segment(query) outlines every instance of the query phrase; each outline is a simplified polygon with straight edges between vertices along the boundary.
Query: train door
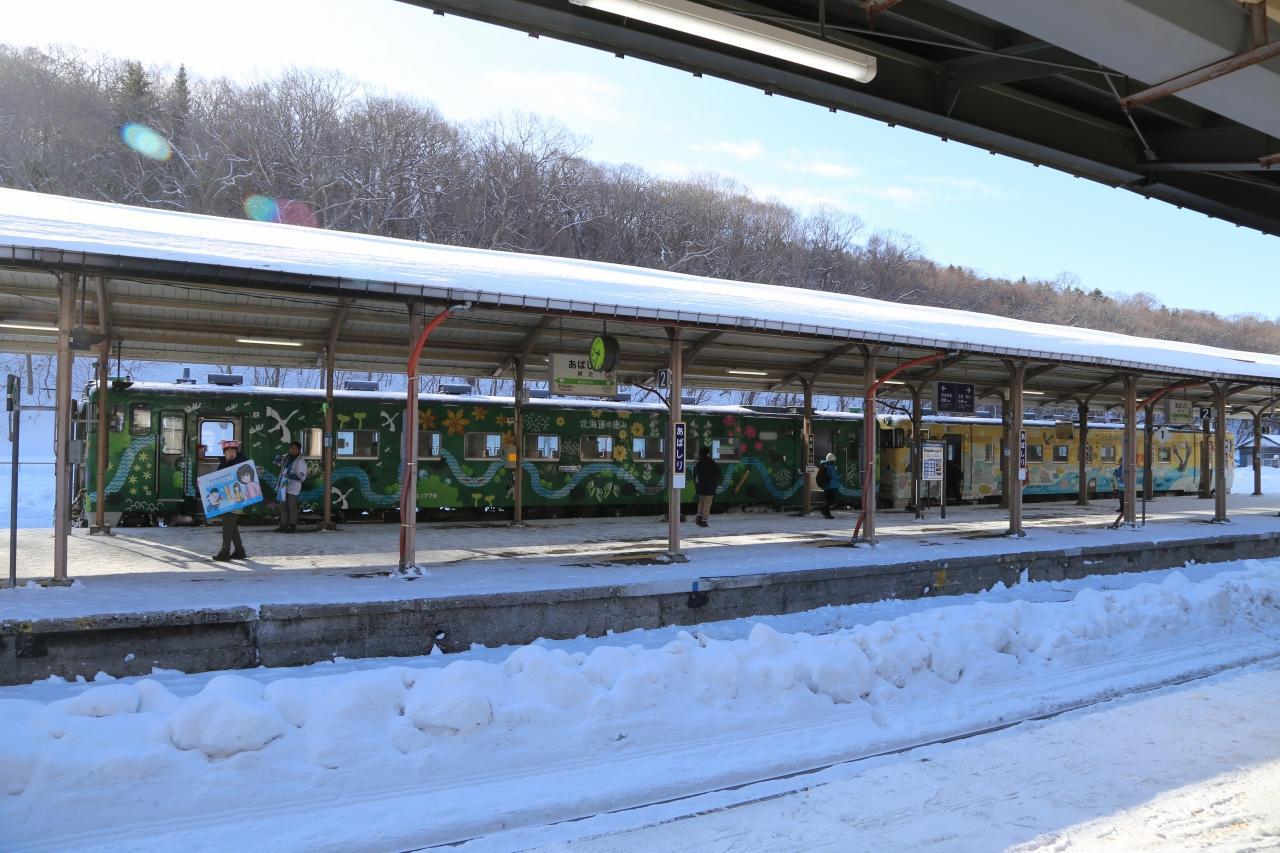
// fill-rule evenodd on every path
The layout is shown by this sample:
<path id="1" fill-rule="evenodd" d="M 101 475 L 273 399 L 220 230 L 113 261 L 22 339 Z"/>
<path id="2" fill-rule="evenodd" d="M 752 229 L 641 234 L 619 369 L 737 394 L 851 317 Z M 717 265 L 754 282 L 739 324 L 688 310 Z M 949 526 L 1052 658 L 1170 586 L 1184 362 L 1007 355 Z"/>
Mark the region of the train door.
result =
<path id="1" fill-rule="evenodd" d="M 964 493 L 964 477 L 965 467 L 963 457 L 963 436 L 956 434 L 945 434 L 944 439 L 946 444 L 945 461 L 945 473 L 948 504 L 956 504 L 961 500 Z"/>
<path id="2" fill-rule="evenodd" d="M 186 415 L 182 410 L 161 410 L 159 416 L 159 430 L 157 450 L 157 463 L 155 469 L 155 492 L 159 505 L 168 505 L 175 510 L 187 500 L 187 473 L 188 451 L 186 437 L 187 432 Z M 190 486 L 194 491 L 194 481 Z"/>
<path id="3" fill-rule="evenodd" d="M 195 464 L 195 477 L 197 478 L 217 469 L 223 458 L 221 442 L 225 440 L 236 440 L 241 442 L 242 448 L 244 443 L 241 432 L 241 417 L 222 414 L 198 415 L 196 425 L 194 454 Z"/>

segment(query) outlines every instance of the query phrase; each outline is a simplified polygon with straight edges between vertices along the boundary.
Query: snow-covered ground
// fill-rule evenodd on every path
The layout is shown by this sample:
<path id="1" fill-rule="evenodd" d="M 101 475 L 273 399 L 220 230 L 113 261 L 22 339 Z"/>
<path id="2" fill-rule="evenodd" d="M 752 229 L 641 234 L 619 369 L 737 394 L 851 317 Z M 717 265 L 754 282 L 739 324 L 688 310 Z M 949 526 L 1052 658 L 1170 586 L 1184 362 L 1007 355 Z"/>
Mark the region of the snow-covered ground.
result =
<path id="1" fill-rule="evenodd" d="M 54 500 L 56 492 L 53 480 L 54 460 L 51 436 L 53 432 L 53 418 L 50 412 L 25 412 L 23 416 L 18 476 L 18 527 L 23 528 L 46 528 L 52 525 Z M 0 529 L 8 529 L 10 522 L 10 493 L 12 465 L 11 460 L 12 446 L 9 437 L 6 413 L 0 432 L 4 434 L 0 441 Z"/>
<path id="2" fill-rule="evenodd" d="M 988 849 L 1023 842 L 1046 847 L 1151 841 L 1141 827 L 1176 812 L 1179 838 L 1219 838 L 1211 846 L 1276 846 L 1274 795 L 1280 782 L 1280 724 L 1272 713 L 1280 648 L 1280 560 L 1070 582 L 1025 584 L 979 596 L 835 608 L 782 617 L 399 661 L 340 662 L 290 670 L 42 684 L 0 689 L 0 847 L 7 850 L 144 849 L 398 850 L 456 841 L 471 849 L 517 849 L 619 832 L 830 783 L 806 793 L 588 844 L 587 849 L 810 849 L 821 847 Z M 974 740 L 857 760 L 1252 663 L 1257 668 L 1086 709 Z"/>

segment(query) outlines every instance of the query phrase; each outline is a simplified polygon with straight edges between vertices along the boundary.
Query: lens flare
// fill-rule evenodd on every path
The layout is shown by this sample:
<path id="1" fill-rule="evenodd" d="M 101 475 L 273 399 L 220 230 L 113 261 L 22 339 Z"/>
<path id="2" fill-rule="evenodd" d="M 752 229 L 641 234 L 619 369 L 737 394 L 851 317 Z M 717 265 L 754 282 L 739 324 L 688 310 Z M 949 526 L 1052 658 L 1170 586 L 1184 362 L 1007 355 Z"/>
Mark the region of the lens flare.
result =
<path id="1" fill-rule="evenodd" d="M 290 199 L 277 199 L 259 194 L 248 196 L 244 203 L 244 210 L 247 217 L 257 221 L 272 222 L 309 227 L 318 227 L 318 219 L 311 205 L 302 201 Z"/>
<path id="2" fill-rule="evenodd" d="M 244 210 L 247 217 L 256 221 L 271 222 L 280 222 L 279 209 L 275 200 L 267 196 L 255 194 L 248 197 L 244 203 Z"/>
<path id="3" fill-rule="evenodd" d="M 141 156 L 158 161 L 168 161 L 172 155 L 172 150 L 168 141 L 159 133 L 144 125 L 132 122 L 124 125 L 121 130 L 121 138 L 125 145 Z"/>

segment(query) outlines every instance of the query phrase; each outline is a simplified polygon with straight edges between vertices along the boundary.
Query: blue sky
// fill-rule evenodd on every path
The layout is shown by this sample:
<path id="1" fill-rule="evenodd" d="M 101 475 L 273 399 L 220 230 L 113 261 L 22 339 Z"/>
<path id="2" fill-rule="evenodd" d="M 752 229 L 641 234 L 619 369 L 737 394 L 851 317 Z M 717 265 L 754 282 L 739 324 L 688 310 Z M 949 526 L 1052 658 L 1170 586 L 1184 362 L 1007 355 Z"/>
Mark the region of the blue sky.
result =
<path id="1" fill-rule="evenodd" d="M 779 97 L 707 77 L 699 78 L 651 64 L 427 11 L 391 0 L 223 0 L 217 7 L 120 1 L 46 0 L 7 9 L 0 39 L 12 44 L 64 44 L 171 66 L 184 61 L 193 74 L 249 80 L 271 76 L 286 67 L 335 68 L 375 90 L 435 103 L 449 118 L 469 122 L 518 109 L 553 116 L 584 140 L 587 157 L 634 164 L 671 177 L 713 171 L 734 177 L 761 198 L 773 197 L 801 208 L 821 203 L 860 216 L 871 230 L 893 230 L 911 236 L 930 258 L 1002 276 L 1050 278 L 1070 273 L 1084 286 L 1110 292 L 1149 292 L 1168 305 L 1235 314 L 1245 309 L 1280 318 L 1280 292 L 1273 272 L 1280 268 L 1280 239 L 967 146 Z"/>

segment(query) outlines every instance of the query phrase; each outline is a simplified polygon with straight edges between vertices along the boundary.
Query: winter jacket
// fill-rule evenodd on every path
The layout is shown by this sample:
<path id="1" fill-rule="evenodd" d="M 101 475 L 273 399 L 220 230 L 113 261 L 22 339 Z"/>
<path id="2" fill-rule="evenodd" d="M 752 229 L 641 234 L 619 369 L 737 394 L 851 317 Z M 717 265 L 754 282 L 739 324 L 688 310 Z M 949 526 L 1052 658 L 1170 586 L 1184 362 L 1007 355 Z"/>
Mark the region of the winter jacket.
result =
<path id="1" fill-rule="evenodd" d="M 694 466 L 693 471 L 695 490 L 697 495 L 715 495 L 720 482 L 719 465 L 708 456 L 699 458 Z"/>
<path id="2" fill-rule="evenodd" d="M 286 486 L 287 493 L 295 496 L 300 495 L 308 470 L 306 461 L 301 455 L 293 457 L 287 455 L 283 458 L 281 476 Z"/>
<path id="3" fill-rule="evenodd" d="M 816 482 L 819 488 L 825 491 L 833 491 L 838 489 L 836 463 L 824 460 L 820 465 L 816 478 Z"/>

